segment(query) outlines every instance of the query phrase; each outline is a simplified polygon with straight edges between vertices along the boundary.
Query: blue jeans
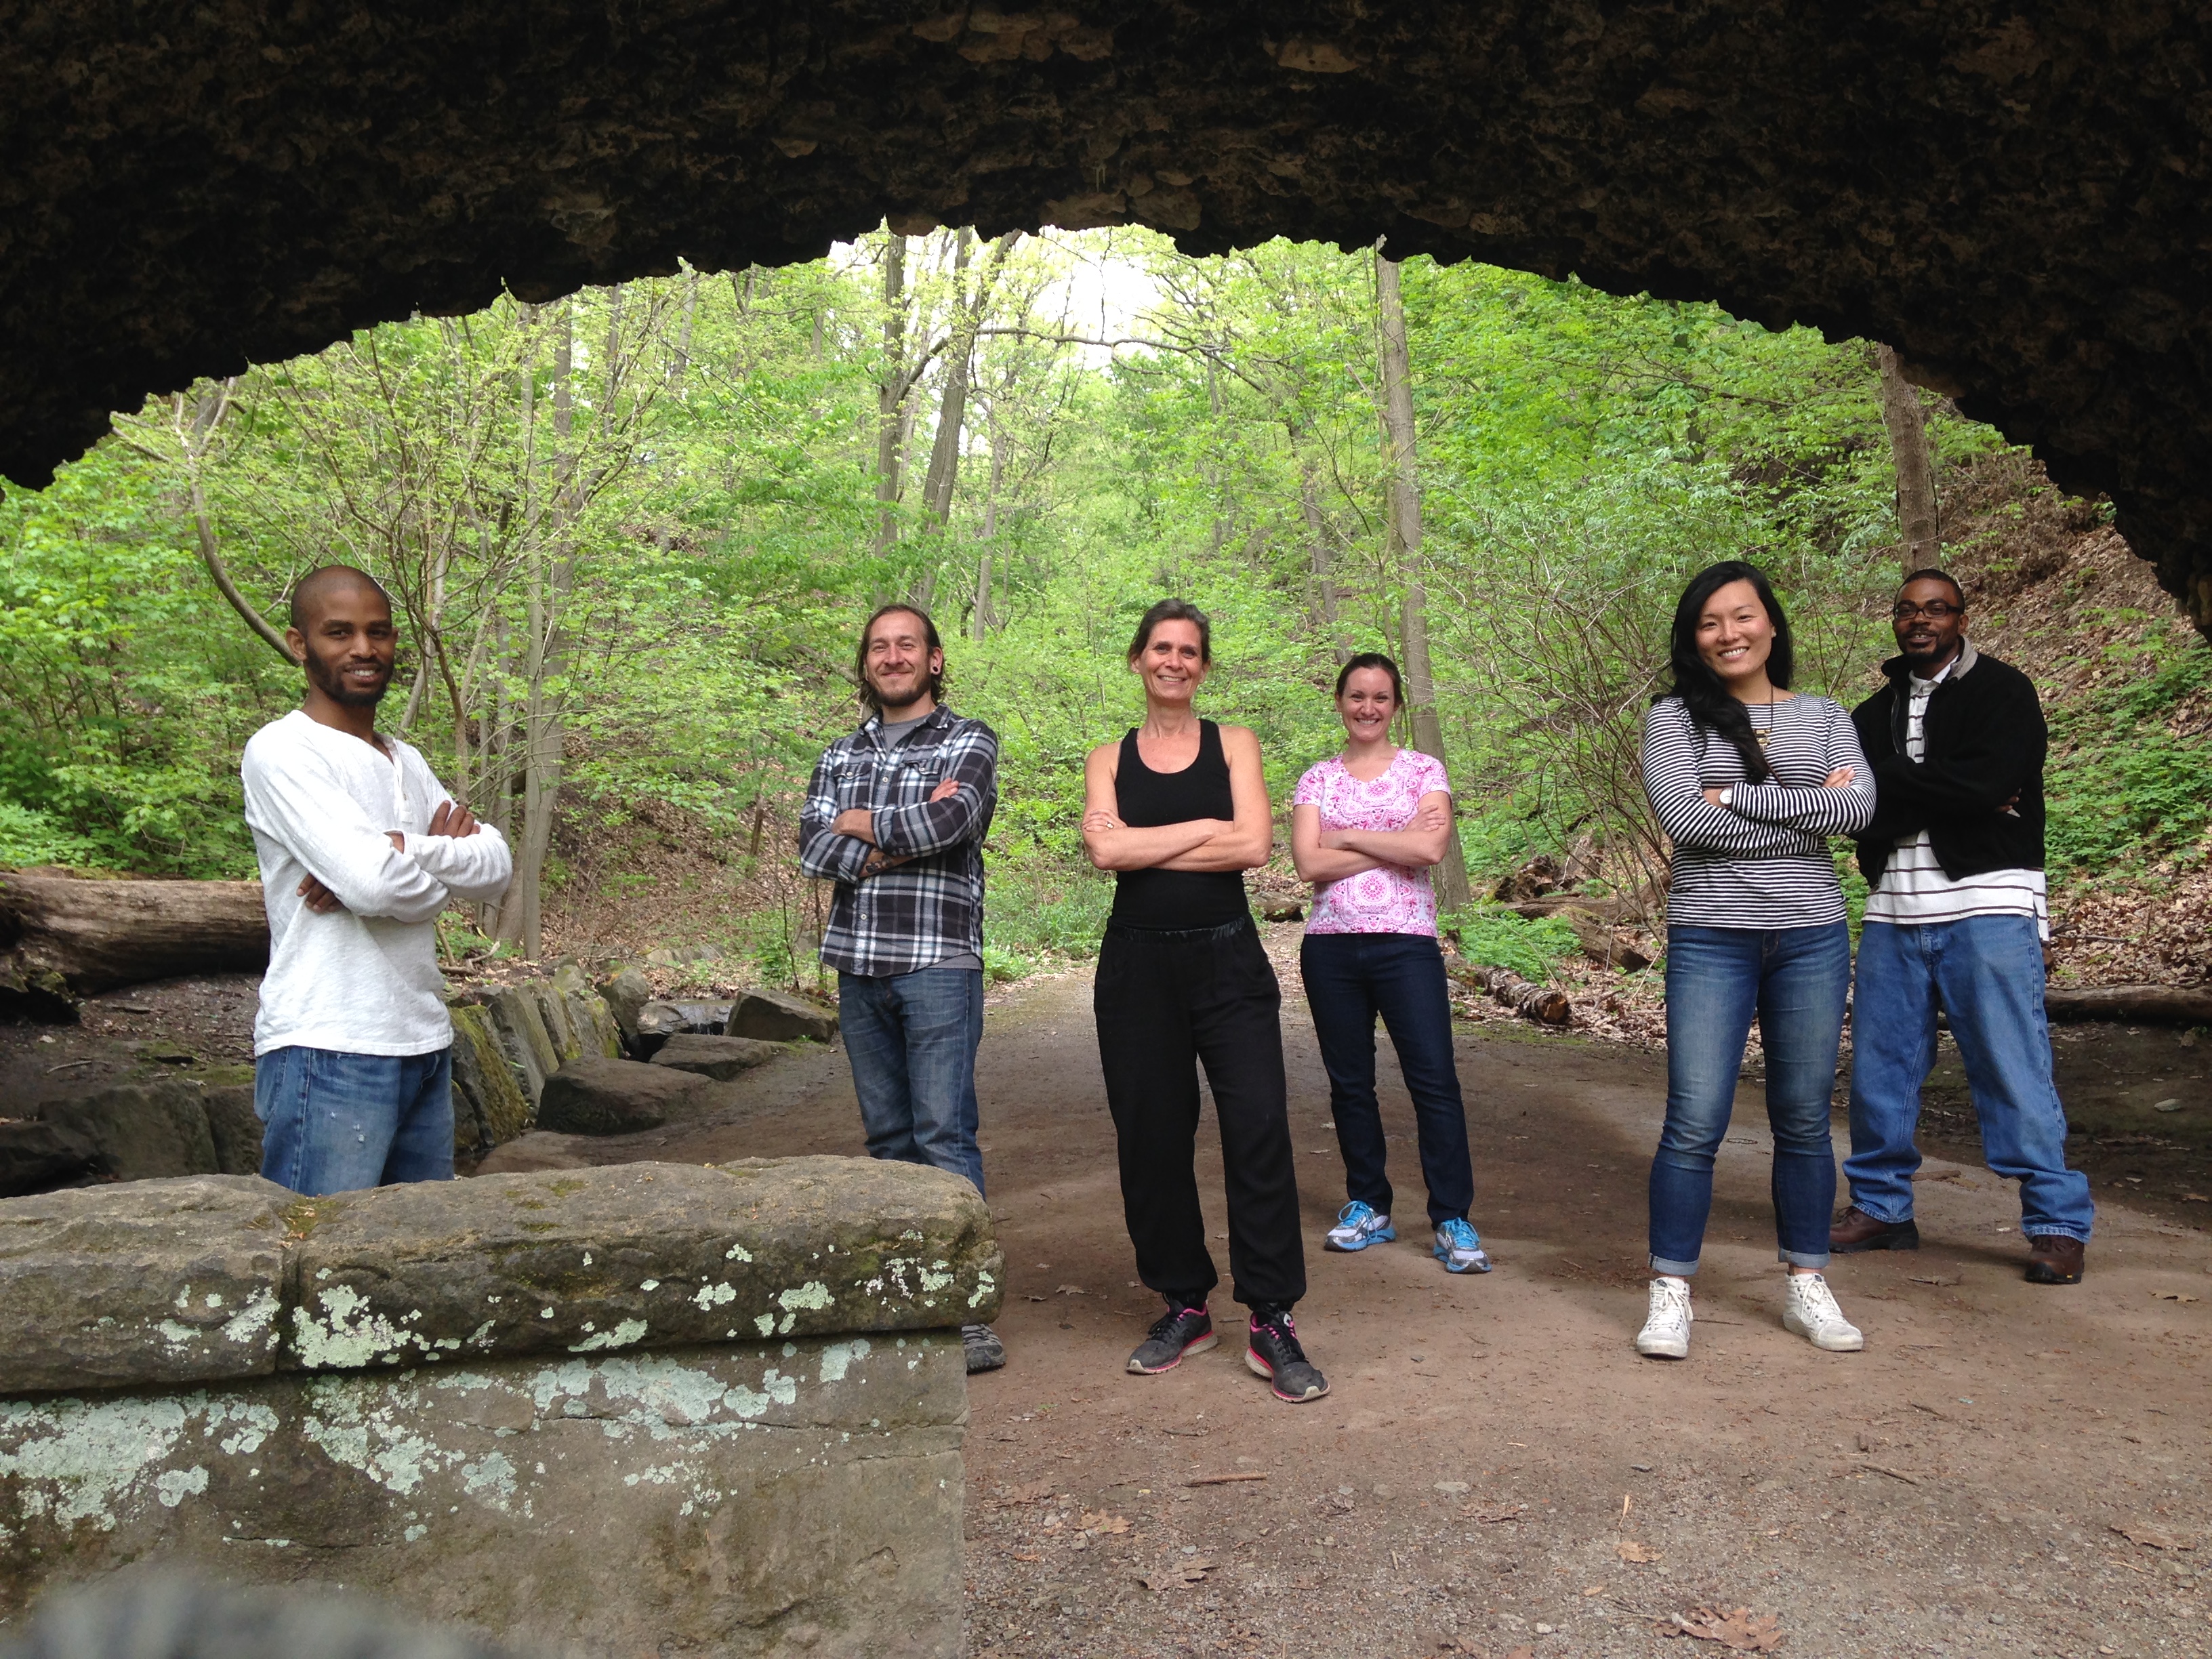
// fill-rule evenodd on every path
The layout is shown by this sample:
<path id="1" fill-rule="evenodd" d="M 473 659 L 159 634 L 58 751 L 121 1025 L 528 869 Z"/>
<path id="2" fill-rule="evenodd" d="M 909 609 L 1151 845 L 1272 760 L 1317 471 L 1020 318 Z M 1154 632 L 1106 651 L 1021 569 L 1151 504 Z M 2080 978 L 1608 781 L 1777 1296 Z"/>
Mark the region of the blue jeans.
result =
<path id="1" fill-rule="evenodd" d="M 1666 981 L 1668 1072 L 1668 1110 L 1649 1183 L 1651 1267 L 1656 1273 L 1687 1276 L 1697 1270 L 1711 1200 L 1712 1168 L 1729 1123 L 1751 1023 L 1758 1018 L 1765 1053 L 1768 1116 L 1774 1143 L 1771 1178 L 1779 1259 L 1796 1267 L 1825 1267 L 1836 1177 L 1829 1115 L 1851 965 L 1848 927 L 1838 923 L 1774 930 L 1669 926 L 1667 939 Z"/>
<path id="2" fill-rule="evenodd" d="M 410 1056 L 381 1056 L 289 1046 L 258 1056 L 255 1065 L 255 1110 L 264 1125 L 263 1177 L 303 1194 L 317 1196 L 399 1183 L 453 1178 L 454 1123 L 451 1097 L 451 1049 Z"/>
<path id="3" fill-rule="evenodd" d="M 1965 1066 L 1989 1169 L 2003 1179 L 2020 1181 L 2024 1233 L 2089 1239 L 2094 1211 L 2086 1176 L 2064 1166 L 2065 1116 L 2057 1094 L 2044 1001 L 2045 976 L 2036 923 L 2024 916 L 1982 916 L 1922 925 L 1869 924 L 1863 930 L 1856 980 L 1850 1107 L 1851 1155 L 1844 1164 L 1852 1202 L 1870 1217 L 1895 1223 L 1913 1215 L 1911 1178 L 1922 1161 L 1915 1143 L 1922 1087 L 1936 1056 L 1938 1006 L 1947 1014 Z"/>
<path id="4" fill-rule="evenodd" d="M 1414 1110 L 1431 1225 L 1468 1217 L 1473 1200 L 1473 1176 L 1464 1107 L 1453 1053 L 1449 998 L 1440 948 L 1432 936 L 1397 933 L 1307 933 L 1300 946 L 1302 975 L 1323 1064 L 1330 1079 L 1332 1115 L 1346 1164 L 1347 1197 L 1389 1215 L 1395 1197 L 1386 1171 L 1386 1142 L 1376 1093 L 1375 1024 L 1378 1012 L 1392 1041 Z"/>
<path id="5" fill-rule="evenodd" d="M 840 973 L 840 1019 L 871 1157 L 927 1165 L 963 1175 L 982 1193 L 985 1181 L 977 1141 L 979 1110 L 975 1083 L 975 1060 L 982 1030 L 983 975 L 979 970 L 932 968 L 897 975 L 866 976 Z"/>

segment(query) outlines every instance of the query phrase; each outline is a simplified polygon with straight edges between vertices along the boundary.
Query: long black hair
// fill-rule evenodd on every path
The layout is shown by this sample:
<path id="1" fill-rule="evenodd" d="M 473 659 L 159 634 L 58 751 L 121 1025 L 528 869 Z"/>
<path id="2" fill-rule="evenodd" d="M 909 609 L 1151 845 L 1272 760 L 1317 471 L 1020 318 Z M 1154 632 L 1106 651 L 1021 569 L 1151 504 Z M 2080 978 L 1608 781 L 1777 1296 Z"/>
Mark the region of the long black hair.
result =
<path id="1" fill-rule="evenodd" d="M 1675 609 L 1670 638 L 1670 659 L 1674 679 L 1670 694 L 1680 698 L 1695 726 L 1717 732 L 1729 743 L 1741 757 L 1747 781 L 1766 782 L 1773 773 L 1758 742 L 1746 706 L 1732 695 L 1699 653 L 1697 639 L 1699 619 L 1708 601 L 1717 590 L 1739 581 L 1750 582 L 1764 607 L 1774 630 L 1765 672 L 1771 686 L 1787 690 L 1794 676 L 1794 644 L 1789 621 L 1765 574 L 1752 563 L 1731 559 L 1710 566 L 1690 580 Z"/>

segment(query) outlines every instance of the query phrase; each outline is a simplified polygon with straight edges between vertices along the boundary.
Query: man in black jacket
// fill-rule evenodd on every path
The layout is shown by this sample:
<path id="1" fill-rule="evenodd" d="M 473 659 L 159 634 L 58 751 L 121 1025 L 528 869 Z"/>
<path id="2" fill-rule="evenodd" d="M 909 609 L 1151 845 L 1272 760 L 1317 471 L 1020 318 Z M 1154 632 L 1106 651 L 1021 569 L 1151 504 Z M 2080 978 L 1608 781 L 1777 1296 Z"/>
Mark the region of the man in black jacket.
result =
<path id="1" fill-rule="evenodd" d="M 1915 1143 L 1922 1087 L 1936 1056 L 1936 1013 L 1946 1012 L 1964 1063 L 1990 1169 L 2020 1183 L 2029 1280 L 2047 1285 L 2079 1282 L 2094 1214 L 2087 1179 L 2064 1165 L 2065 1116 L 2056 1091 L 2044 1000 L 2043 938 L 2047 933 L 2042 779 L 2047 732 L 2033 685 L 2015 668 L 1979 653 L 1965 639 L 1966 601 L 1958 583 L 1941 570 L 1917 570 L 1905 582 L 1893 618 L 1901 654 L 1883 665 L 1888 684 L 1853 711 L 1858 736 L 1874 772 L 1878 806 L 1858 841 L 1860 865 L 1871 888 L 1855 980 L 1850 1156 L 1844 1164 L 1851 1202 L 1831 1231 L 1834 1251 L 1917 1249 L 1911 1178 L 1922 1160 Z"/>

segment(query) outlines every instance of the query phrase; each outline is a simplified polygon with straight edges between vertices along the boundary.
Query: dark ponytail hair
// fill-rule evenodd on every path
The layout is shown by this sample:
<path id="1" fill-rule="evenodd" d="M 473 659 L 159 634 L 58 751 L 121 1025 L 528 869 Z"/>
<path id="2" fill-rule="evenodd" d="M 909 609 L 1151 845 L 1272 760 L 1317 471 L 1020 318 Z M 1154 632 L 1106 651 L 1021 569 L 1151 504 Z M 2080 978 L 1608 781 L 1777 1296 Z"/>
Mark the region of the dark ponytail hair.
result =
<path id="1" fill-rule="evenodd" d="M 1748 782 L 1759 783 L 1771 780 L 1772 771 L 1753 732 L 1746 706 L 1731 695 L 1698 652 L 1697 636 L 1700 616 L 1714 592 L 1739 581 L 1749 581 L 1762 603 L 1774 630 L 1765 673 L 1771 686 L 1787 690 L 1794 676 L 1794 644 L 1788 619 L 1763 571 L 1744 561 L 1729 560 L 1708 567 L 1690 580 L 1675 609 L 1670 639 L 1670 659 L 1674 678 L 1670 695 L 1680 697 L 1695 726 L 1719 733 L 1738 752 Z"/>
<path id="2" fill-rule="evenodd" d="M 1361 670 L 1378 670 L 1387 673 L 1393 688 L 1395 707 L 1402 708 L 1405 702 L 1401 676 L 1398 665 L 1389 655 L 1378 652 L 1367 652 L 1354 654 L 1344 663 L 1336 679 L 1334 696 L 1342 699 L 1352 672 Z"/>

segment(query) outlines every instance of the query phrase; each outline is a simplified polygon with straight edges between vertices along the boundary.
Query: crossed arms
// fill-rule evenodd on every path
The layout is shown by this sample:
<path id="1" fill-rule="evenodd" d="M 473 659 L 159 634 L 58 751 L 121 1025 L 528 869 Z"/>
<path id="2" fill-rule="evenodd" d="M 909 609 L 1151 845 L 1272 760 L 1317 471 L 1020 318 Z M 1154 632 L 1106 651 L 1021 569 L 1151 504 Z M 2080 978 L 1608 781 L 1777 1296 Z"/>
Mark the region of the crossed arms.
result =
<path id="1" fill-rule="evenodd" d="M 1104 871 L 1132 871 L 1152 868 L 1198 872 L 1241 871 L 1266 863 L 1272 851 L 1272 820 L 1256 738 L 1248 728 L 1224 725 L 1218 730 L 1230 774 L 1233 819 L 1194 819 L 1163 826 L 1131 827 L 1119 819 L 1116 783 L 1120 744 L 1109 742 L 1093 750 L 1085 761 L 1085 809 L 1081 834 L 1093 866 Z"/>
<path id="2" fill-rule="evenodd" d="M 295 756 L 281 767 L 250 769 L 244 781 L 250 822 L 282 844 L 307 871 L 295 889 L 308 909 L 320 915 L 344 909 L 357 915 L 416 923 L 434 918 L 452 900 L 482 901 L 498 897 L 512 878 L 512 854 L 496 829 L 480 824 L 466 808 L 444 798 L 432 813 L 428 834 L 413 835 L 378 826 L 336 776 Z"/>

